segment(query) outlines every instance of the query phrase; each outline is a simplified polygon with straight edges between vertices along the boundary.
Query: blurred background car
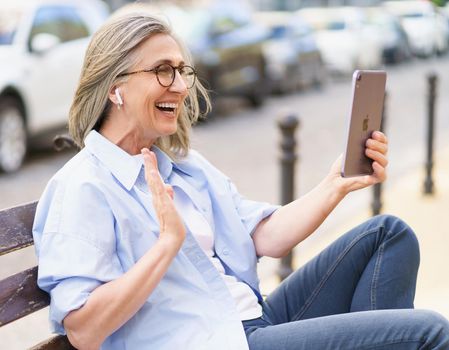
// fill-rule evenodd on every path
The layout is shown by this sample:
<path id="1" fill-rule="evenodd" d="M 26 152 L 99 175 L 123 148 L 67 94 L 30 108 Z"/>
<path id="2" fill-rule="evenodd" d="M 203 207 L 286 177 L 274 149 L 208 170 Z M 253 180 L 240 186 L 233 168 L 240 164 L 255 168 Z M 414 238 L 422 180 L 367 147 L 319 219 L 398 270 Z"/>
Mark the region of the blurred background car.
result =
<path id="1" fill-rule="evenodd" d="M 251 9 L 243 3 L 234 0 L 222 1 L 190 2 L 183 7 L 181 2 L 175 4 L 162 1 L 146 4 L 142 3 L 130 4 L 119 9 L 115 15 L 119 15 L 124 12 L 143 11 L 159 16 L 171 23 L 174 31 L 187 45 L 190 49 L 199 78 L 211 92 L 212 102 L 221 97 L 226 96 L 243 97 L 253 106 L 258 106 L 262 104 L 269 91 L 269 83 L 265 68 L 265 59 L 263 49 L 263 44 L 269 34 L 268 29 L 255 23 L 251 19 Z"/>
<path id="2" fill-rule="evenodd" d="M 387 1 L 382 4 L 387 10 L 400 18 L 405 31 L 407 34 L 412 51 L 416 56 L 427 57 L 437 54 L 444 54 L 448 49 L 449 31 L 449 27 L 447 19 L 440 11 L 438 11 L 433 3 L 429 1 L 411 0 L 403 0 L 401 1 Z"/>
<path id="3" fill-rule="evenodd" d="M 66 124 L 70 106 L 79 77 L 84 55 L 90 36 L 107 17 L 108 11 L 103 3 L 92 0 L 29 1 L 19 0 L 18 1 L 0 2 L 0 171 L 9 172 L 15 171 L 21 166 L 27 150 L 27 146 L 32 139 L 45 131 L 60 128 Z"/>
<path id="4" fill-rule="evenodd" d="M 435 7 L 435 11 L 436 11 L 435 15 L 437 24 L 437 30 L 440 34 L 441 45 L 442 49 L 437 49 L 437 54 L 443 54 L 449 51 L 449 13 L 446 13 L 445 8 Z"/>
<path id="5" fill-rule="evenodd" d="M 378 35 L 374 35 L 371 29 L 366 26 L 366 19 L 362 8 L 343 6 L 341 7 L 328 7 L 306 8 L 298 10 L 296 13 L 306 20 L 316 32 L 316 40 L 324 61 L 329 71 L 336 73 L 348 74 L 353 72 L 356 69 L 374 69 L 379 68 L 382 64 L 382 44 L 379 39 Z"/>
<path id="6" fill-rule="evenodd" d="M 272 91 L 279 93 L 291 92 L 299 88 L 304 88 L 313 85 L 320 85 L 324 82 L 326 75 L 326 70 L 313 34 L 312 30 L 309 25 L 298 16 L 286 11 L 262 11 L 254 14 L 255 21 L 269 28 L 270 32 L 269 37 L 263 45 L 267 74 L 269 78 Z"/>
<path id="7" fill-rule="evenodd" d="M 441 8 L 442 11 L 445 15 L 448 21 L 449 21 L 449 2 L 447 2 L 445 6 Z"/>
<path id="8" fill-rule="evenodd" d="M 373 31 L 373 34 L 378 36 L 379 40 L 382 44 L 383 54 L 383 59 L 384 63 L 397 63 L 411 58 L 412 54 L 408 38 L 398 18 L 381 7 L 371 7 L 365 9 L 367 17 L 368 25 L 372 27 Z"/>

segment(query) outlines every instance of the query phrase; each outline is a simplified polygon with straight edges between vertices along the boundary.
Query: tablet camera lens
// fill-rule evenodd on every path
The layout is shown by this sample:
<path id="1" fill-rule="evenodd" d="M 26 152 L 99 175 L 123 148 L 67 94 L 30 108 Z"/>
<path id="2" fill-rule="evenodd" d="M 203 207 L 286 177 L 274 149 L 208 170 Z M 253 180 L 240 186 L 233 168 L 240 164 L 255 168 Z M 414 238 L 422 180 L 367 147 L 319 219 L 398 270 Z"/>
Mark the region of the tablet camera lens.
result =
<path id="1" fill-rule="evenodd" d="M 361 81 L 362 77 L 361 74 L 358 74 L 357 79 L 357 81 Z"/>

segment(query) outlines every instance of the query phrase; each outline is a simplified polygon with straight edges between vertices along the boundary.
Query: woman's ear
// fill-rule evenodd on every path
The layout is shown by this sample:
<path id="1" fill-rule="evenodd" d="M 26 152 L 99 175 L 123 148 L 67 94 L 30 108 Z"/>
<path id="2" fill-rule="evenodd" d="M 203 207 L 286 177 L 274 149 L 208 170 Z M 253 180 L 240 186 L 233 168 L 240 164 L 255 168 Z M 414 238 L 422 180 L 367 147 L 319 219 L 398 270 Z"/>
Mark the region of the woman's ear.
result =
<path id="1" fill-rule="evenodd" d="M 123 98 L 121 94 L 120 89 L 119 87 L 113 86 L 109 92 L 109 98 L 117 107 L 119 109 L 123 106 L 124 102 L 123 103 Z"/>

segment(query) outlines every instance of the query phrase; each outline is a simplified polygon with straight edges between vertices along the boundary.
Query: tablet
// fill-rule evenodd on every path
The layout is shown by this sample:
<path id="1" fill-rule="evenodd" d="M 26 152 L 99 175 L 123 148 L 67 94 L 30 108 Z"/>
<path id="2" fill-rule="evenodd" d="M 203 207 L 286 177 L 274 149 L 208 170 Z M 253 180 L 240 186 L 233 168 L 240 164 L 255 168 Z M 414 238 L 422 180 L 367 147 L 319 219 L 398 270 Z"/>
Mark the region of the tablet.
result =
<path id="1" fill-rule="evenodd" d="M 385 92 L 386 78 L 386 71 L 370 71 L 358 70 L 354 72 L 352 82 L 352 97 L 347 135 L 345 153 L 344 151 L 341 173 L 342 177 L 348 177 L 373 174 L 372 160 L 365 155 L 366 142 L 373 132 L 380 129 Z"/>

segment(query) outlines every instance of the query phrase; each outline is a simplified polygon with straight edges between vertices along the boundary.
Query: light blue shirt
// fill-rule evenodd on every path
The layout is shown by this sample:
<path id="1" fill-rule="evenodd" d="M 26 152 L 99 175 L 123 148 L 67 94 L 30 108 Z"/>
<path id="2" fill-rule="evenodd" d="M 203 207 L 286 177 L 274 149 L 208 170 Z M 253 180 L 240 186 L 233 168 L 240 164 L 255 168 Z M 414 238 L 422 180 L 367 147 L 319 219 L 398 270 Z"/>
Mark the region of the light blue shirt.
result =
<path id="1" fill-rule="evenodd" d="M 62 321 L 69 312 L 83 306 L 92 291 L 102 284 L 114 280 L 130 269 L 157 242 L 159 229 L 150 194 L 145 183 L 142 158 L 130 155 L 93 130 L 85 140 L 85 148 L 70 160 L 49 182 L 38 204 L 33 230 L 35 246 L 39 261 L 38 285 L 51 295 L 50 320 L 54 332 L 64 334 Z M 234 301 L 218 271 L 197 243 L 187 226 L 187 234 L 184 244 L 161 281 L 138 312 L 104 342 L 102 349 L 248 349 L 245 334 Z M 227 273 L 248 284 L 260 300 L 259 283 L 256 271 L 257 257 L 251 235 L 258 223 L 279 207 L 245 199 L 238 193 L 231 181 L 196 152 L 192 150 L 182 161 L 174 162 L 157 147 L 153 147 L 158 160 L 159 170 L 164 181 L 174 187 L 175 191 L 183 191 L 203 213 L 214 229 L 216 254 L 223 264 Z"/>

